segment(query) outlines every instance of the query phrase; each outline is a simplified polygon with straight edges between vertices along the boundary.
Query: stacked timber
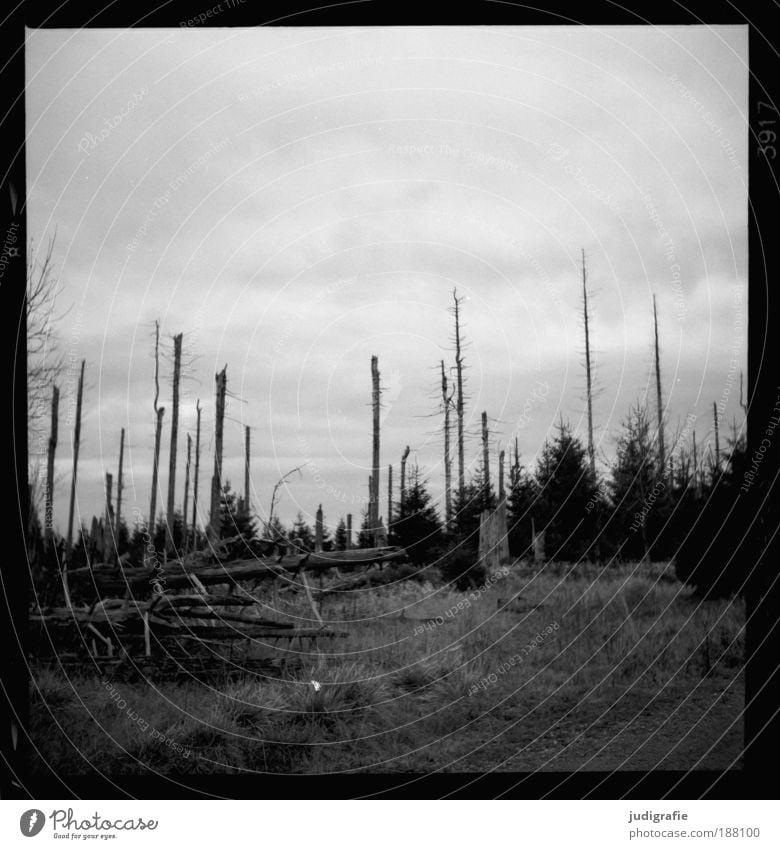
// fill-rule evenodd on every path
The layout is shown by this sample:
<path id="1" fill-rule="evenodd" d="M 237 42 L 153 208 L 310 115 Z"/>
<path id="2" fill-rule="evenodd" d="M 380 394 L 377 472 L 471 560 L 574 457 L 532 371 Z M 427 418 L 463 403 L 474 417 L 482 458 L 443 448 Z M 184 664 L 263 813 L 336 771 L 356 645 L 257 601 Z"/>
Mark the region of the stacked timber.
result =
<path id="1" fill-rule="evenodd" d="M 403 560 L 407 558 L 404 549 L 392 546 L 385 547 L 340 551 L 294 554 L 272 557 L 260 555 L 247 559 L 232 560 L 228 562 L 211 562 L 209 556 L 201 552 L 162 564 L 158 563 L 152 568 L 103 565 L 87 567 L 69 573 L 71 581 L 79 581 L 86 586 L 93 585 L 100 597 L 129 595 L 142 598 L 152 592 L 152 586 L 162 586 L 165 590 L 224 584 L 233 585 L 240 581 L 287 580 L 302 572 L 317 574 L 336 568 L 342 571 L 349 571 L 380 563 Z"/>

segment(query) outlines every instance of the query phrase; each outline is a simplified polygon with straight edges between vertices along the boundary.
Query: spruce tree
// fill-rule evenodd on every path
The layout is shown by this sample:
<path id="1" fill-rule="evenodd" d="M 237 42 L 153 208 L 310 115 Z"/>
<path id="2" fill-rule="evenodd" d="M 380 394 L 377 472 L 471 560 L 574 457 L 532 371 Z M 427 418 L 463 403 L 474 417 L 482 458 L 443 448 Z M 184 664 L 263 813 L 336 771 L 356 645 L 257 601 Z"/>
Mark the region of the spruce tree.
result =
<path id="1" fill-rule="evenodd" d="M 333 545 L 335 550 L 342 551 L 346 549 L 347 543 L 347 532 L 346 523 L 343 517 L 338 522 L 335 532 Z"/>
<path id="2" fill-rule="evenodd" d="M 573 561 L 588 555 L 596 535 L 593 521 L 586 508 L 596 492 L 596 480 L 591 472 L 587 450 L 573 434 L 570 424 L 560 421 L 555 436 L 546 440 L 542 449 L 535 476 L 537 495 L 535 503 L 535 523 L 537 533 L 544 528 L 546 532 L 546 550 L 548 557 L 560 560 Z"/>
<path id="3" fill-rule="evenodd" d="M 532 530 L 534 526 L 534 512 L 537 495 L 537 489 L 535 479 L 524 466 L 512 470 L 512 476 L 507 501 L 507 519 L 510 554 L 516 558 L 526 556 L 532 547 Z"/>
<path id="4" fill-rule="evenodd" d="M 422 479 L 418 467 L 413 467 L 404 500 L 397 514 L 393 529 L 393 541 L 405 549 L 411 561 L 416 565 L 426 564 L 433 558 L 440 545 L 442 537 L 442 525 L 426 486 L 426 482 Z"/>
<path id="5" fill-rule="evenodd" d="M 610 518 L 608 533 L 614 545 L 621 550 L 621 556 L 625 559 L 639 559 L 659 553 L 651 551 L 657 544 L 658 533 L 666 518 L 665 506 L 668 502 L 667 483 L 663 478 L 657 444 L 652 431 L 647 410 L 641 405 L 637 405 L 630 410 L 617 441 L 616 459 L 611 471 L 610 492 L 613 507 Z"/>

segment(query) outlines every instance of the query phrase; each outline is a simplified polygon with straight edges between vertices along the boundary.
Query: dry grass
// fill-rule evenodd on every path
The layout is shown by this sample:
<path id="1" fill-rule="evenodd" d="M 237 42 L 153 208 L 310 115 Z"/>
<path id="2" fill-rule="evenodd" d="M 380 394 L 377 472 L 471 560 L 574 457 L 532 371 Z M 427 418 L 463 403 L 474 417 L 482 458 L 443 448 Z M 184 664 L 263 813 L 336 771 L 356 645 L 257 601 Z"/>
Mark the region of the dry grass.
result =
<path id="1" fill-rule="evenodd" d="M 347 638 L 325 641 L 311 650 L 295 650 L 304 667 L 291 678 L 258 678 L 208 687 L 198 683 L 116 684 L 115 689 L 128 706 L 121 710 L 103 682 L 89 676 L 66 680 L 58 671 L 39 670 L 33 687 L 33 736 L 43 759 L 61 773 L 81 773 L 92 767 L 108 774 L 135 772 L 315 772 L 459 769 L 484 743 L 520 722 L 532 743 L 548 733 L 552 717 L 587 708 L 595 715 L 624 694 L 691 693 L 705 681 L 719 680 L 721 688 L 733 686 L 742 667 L 744 612 L 742 601 L 698 603 L 660 567 L 550 567 L 536 574 L 520 564 L 480 592 L 462 593 L 407 581 L 393 587 L 327 599 L 322 614 L 327 623 L 350 632 Z M 282 614 L 307 621 L 313 615 L 298 599 L 280 603 Z M 255 646 L 255 653 L 280 654 L 280 647 Z M 74 742 L 52 729 L 55 721 Z"/>

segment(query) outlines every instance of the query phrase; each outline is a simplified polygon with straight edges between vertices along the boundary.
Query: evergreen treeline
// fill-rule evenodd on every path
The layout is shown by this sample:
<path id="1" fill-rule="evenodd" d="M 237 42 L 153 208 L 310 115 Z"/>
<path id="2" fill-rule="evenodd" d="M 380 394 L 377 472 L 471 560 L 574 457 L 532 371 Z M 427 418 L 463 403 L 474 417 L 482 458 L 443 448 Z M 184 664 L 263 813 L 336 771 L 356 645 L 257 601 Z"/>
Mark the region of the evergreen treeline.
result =
<path id="1" fill-rule="evenodd" d="M 738 492 L 746 465 L 745 437 L 731 440 L 719 463 L 711 455 L 695 467 L 688 446 L 676 446 L 662 468 L 652 425 L 646 410 L 639 405 L 629 412 L 618 436 L 614 464 L 602 475 L 592 473 L 586 448 L 563 420 L 543 445 L 534 468 L 527 468 L 516 458 L 507 471 L 506 494 L 509 550 L 513 558 L 532 558 L 541 544 L 545 562 L 674 560 L 678 577 L 706 597 L 741 592 L 747 571 L 744 551 L 744 517 Z M 442 578 L 463 588 L 480 584 L 486 577 L 477 557 L 481 512 L 494 509 L 498 500 L 491 484 L 486 486 L 481 470 L 466 484 L 463 499 L 454 491 L 451 527 L 445 528 L 419 469 L 411 468 L 403 499 L 393 506 L 393 521 L 388 531 L 388 543 L 405 547 L 414 566 L 438 568 Z M 248 558 L 263 551 L 262 538 L 274 538 L 291 552 L 314 550 L 316 534 L 300 512 L 289 529 L 276 518 L 262 531 L 227 482 L 221 494 L 221 539 L 232 540 L 227 556 Z M 166 525 L 161 513 L 152 532 L 142 523 L 130 529 L 122 520 L 106 554 L 102 519 L 80 529 L 69 568 L 120 558 L 130 566 L 141 566 L 152 553 L 161 560 L 166 549 Z M 28 548 L 32 572 L 41 600 L 49 601 L 59 584 L 55 577 L 63 556 L 63 541 L 57 538 L 47 549 L 42 538 L 38 517 L 32 512 Z M 208 546 L 204 533 L 190 528 L 185 542 L 182 514 L 174 513 L 173 540 L 176 554 Z M 347 548 L 347 528 L 342 516 L 331 534 L 323 528 L 323 550 Z M 354 546 L 369 547 L 374 543 L 365 511 L 361 528 L 355 531 Z"/>

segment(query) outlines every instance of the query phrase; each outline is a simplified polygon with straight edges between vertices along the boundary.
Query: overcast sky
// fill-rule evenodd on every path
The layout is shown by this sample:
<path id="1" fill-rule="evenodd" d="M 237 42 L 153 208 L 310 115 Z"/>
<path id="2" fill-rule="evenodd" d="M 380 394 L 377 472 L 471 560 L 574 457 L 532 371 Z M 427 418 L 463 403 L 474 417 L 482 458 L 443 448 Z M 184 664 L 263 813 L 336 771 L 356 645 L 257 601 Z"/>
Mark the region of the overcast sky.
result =
<path id="1" fill-rule="evenodd" d="M 295 465 L 308 464 L 283 492 L 278 513 L 288 523 L 299 509 L 310 517 L 321 502 L 328 522 L 361 510 L 371 463 L 370 355 L 377 354 L 384 390 L 381 461 L 396 468 L 407 443 L 438 501 L 443 489 L 441 420 L 437 417 L 438 363 L 452 364 L 452 289 L 461 294 L 469 399 L 467 461 L 477 468 L 481 411 L 491 419 L 493 457 L 518 436 L 523 461 L 529 465 L 562 414 L 585 436 L 581 251 L 586 251 L 596 371 L 595 434 L 602 465 L 611 459 L 620 423 L 635 400 L 652 403 L 652 296 L 657 295 L 667 422 L 672 432 L 693 413 L 699 442 L 712 438 L 712 402 L 722 405 L 725 429 L 738 413 L 739 371 L 746 368 L 747 228 L 747 27 L 469 28 L 223 29 L 28 32 L 27 149 L 30 234 L 39 246 L 55 232 L 59 303 L 73 308 L 57 328 L 65 361 L 87 361 L 77 512 L 84 522 L 100 511 L 104 476 L 117 471 L 120 427 L 129 433 L 123 513 L 148 512 L 153 446 L 153 321 L 159 318 L 165 351 L 183 331 L 187 376 L 182 388 L 177 488 L 182 501 L 187 431 L 194 435 L 196 398 L 204 408 L 200 488 L 204 512 L 213 464 L 214 373 L 228 363 L 225 473 L 237 489 L 243 487 L 243 428 L 251 425 L 253 507 L 264 515 L 276 480 Z M 63 375 L 55 519 L 64 531 L 67 509 L 75 382 L 73 370 Z M 171 366 L 165 362 L 160 403 L 166 406 L 160 492 L 167 489 Z M 387 478 L 383 470 L 381 514 L 386 515 Z"/>

